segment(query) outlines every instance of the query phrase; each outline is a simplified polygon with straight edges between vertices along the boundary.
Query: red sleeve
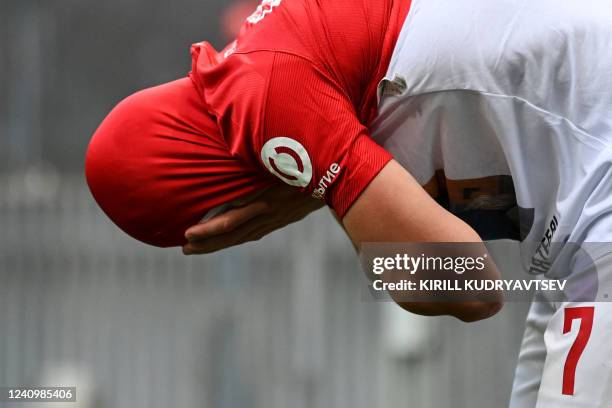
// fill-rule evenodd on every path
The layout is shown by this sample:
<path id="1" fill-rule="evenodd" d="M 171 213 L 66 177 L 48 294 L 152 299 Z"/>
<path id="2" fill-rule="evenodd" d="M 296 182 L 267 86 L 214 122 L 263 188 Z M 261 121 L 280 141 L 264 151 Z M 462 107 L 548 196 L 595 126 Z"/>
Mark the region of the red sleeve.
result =
<path id="1" fill-rule="evenodd" d="M 286 183 L 297 187 L 316 198 L 322 199 L 342 217 L 369 183 L 390 160 L 392 156 L 371 139 L 365 127 L 359 122 L 355 110 L 346 94 L 308 61 L 299 57 L 283 53 L 276 53 L 270 74 L 264 111 L 263 131 L 254 141 L 254 149 L 260 152 L 260 161 L 267 170 Z"/>
<path id="2" fill-rule="evenodd" d="M 208 50 L 207 44 L 196 44 L 192 50 L 194 63 L 191 75 L 204 97 L 208 109 L 216 116 L 218 125 L 232 155 L 237 157 L 256 172 L 262 170 L 314 197 L 322 199 L 342 217 L 369 183 L 388 162 L 392 156 L 370 138 L 366 128 L 360 122 L 347 93 L 309 60 L 285 52 L 263 51 L 235 53 L 225 58 Z"/>

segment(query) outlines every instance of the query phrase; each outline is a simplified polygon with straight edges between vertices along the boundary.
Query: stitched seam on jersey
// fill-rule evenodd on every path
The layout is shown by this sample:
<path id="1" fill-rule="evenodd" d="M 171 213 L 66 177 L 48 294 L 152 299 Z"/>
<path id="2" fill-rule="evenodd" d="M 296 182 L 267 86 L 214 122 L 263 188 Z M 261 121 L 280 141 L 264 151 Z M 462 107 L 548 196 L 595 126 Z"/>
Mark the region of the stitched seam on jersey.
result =
<path id="1" fill-rule="evenodd" d="M 503 98 L 513 99 L 522 102 L 540 112 L 566 122 L 582 136 L 588 140 L 580 139 L 591 146 L 592 141 L 600 144 L 597 146 L 592 145 L 592 147 L 601 148 L 607 148 L 608 144 L 596 137 L 592 135 L 572 121 L 566 117 L 547 110 L 521 97 L 513 95 L 509 95 L 485 91 L 457 88 L 455 89 L 448 89 L 432 91 L 426 91 L 414 94 L 397 96 L 401 99 L 422 96 L 439 93 L 450 92 L 465 92 Z"/>
<path id="2" fill-rule="evenodd" d="M 324 70 L 308 58 L 303 57 L 295 53 L 282 51 L 271 51 L 274 55 L 271 68 L 269 74 L 266 79 L 266 84 L 264 102 L 260 114 L 263 119 L 263 133 L 266 134 L 267 128 L 267 119 L 266 115 L 271 85 L 271 80 L 273 73 L 276 68 L 275 62 L 279 53 L 281 54 L 288 55 L 299 58 L 309 63 L 315 71 L 322 75 L 328 80 L 350 101 L 350 97 L 346 93 L 344 89 L 334 80 L 327 75 Z M 355 110 L 355 109 L 351 102 L 352 109 Z M 252 52 L 256 52 L 261 50 L 251 51 Z"/>
<path id="3" fill-rule="evenodd" d="M 314 62 L 309 58 L 305 56 L 291 51 L 271 49 L 261 48 L 255 50 L 241 51 L 237 51 L 231 54 L 230 57 L 233 55 L 245 55 L 260 52 L 262 51 L 267 52 L 271 52 L 275 54 L 281 53 L 298 57 L 307 61 L 313 65 L 316 66 L 315 62 Z"/>
<path id="4" fill-rule="evenodd" d="M 261 49 L 245 51 L 237 51 L 231 55 L 237 55 L 239 54 L 244 55 L 254 53 L 261 51 L 271 52 L 274 53 L 276 60 L 276 55 L 280 53 L 282 54 L 289 55 L 299 58 L 309 63 L 318 73 L 322 75 L 341 91 L 343 95 L 347 97 L 348 100 L 350 100 L 349 96 L 341 85 L 328 74 L 324 68 L 309 58 L 300 54 L 290 51 L 283 50 Z"/>
<path id="5" fill-rule="evenodd" d="M 272 51 L 274 55 L 270 69 L 266 79 L 265 90 L 264 102 L 259 113 L 261 119 L 263 124 L 262 134 L 257 136 L 261 138 L 260 141 L 263 147 L 264 140 L 267 133 L 267 110 L 270 91 L 271 83 L 271 79 L 275 69 L 275 65 L 277 58 L 277 51 Z M 259 157 L 261 162 L 260 155 Z"/>

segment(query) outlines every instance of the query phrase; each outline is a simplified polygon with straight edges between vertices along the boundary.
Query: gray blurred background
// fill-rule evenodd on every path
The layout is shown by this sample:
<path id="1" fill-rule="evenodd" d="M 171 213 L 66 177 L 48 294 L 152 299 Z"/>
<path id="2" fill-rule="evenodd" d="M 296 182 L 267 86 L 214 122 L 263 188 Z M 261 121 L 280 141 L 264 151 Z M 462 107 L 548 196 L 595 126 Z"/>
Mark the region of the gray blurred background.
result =
<path id="1" fill-rule="evenodd" d="M 124 97 L 137 90 L 185 75 L 190 67 L 189 44 L 206 39 L 221 49 L 239 22 L 257 2 L 244 1 L 72 0 L 0 0 L 0 161 L 0 386 L 37 385 L 77 385 L 77 403 L 64 406 L 81 408 L 198 407 L 228 408 L 375 407 L 498 408 L 507 405 L 527 304 L 509 304 L 493 320 L 467 325 L 449 318 L 418 318 L 386 303 L 367 302 L 362 297 L 362 278 L 351 246 L 325 209 L 259 242 L 206 257 L 183 257 L 178 250 L 151 249 L 126 237 L 105 218 L 88 194 L 82 173 L 84 152 L 91 134 L 109 110 Z M 511 257 L 506 248 L 497 255 Z"/>

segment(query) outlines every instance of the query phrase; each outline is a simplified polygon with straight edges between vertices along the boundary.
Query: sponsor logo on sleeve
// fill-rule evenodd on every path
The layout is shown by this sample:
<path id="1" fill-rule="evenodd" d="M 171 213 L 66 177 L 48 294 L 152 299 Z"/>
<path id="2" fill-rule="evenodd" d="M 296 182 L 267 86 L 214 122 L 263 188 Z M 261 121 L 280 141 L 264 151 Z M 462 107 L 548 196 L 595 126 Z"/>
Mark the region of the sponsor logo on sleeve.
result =
<path id="1" fill-rule="evenodd" d="M 341 166 L 337 163 L 332 163 L 327 171 L 319 181 L 317 186 L 312 193 L 312 197 L 318 199 L 323 199 L 328 187 L 330 186 L 340 172 Z"/>
<path id="2" fill-rule="evenodd" d="M 261 152 L 261 160 L 269 171 L 286 183 L 292 186 L 301 187 L 306 187 L 310 182 L 312 178 L 312 165 L 308 154 L 304 146 L 295 140 L 287 137 L 277 137 L 271 139 L 263 145 Z"/>

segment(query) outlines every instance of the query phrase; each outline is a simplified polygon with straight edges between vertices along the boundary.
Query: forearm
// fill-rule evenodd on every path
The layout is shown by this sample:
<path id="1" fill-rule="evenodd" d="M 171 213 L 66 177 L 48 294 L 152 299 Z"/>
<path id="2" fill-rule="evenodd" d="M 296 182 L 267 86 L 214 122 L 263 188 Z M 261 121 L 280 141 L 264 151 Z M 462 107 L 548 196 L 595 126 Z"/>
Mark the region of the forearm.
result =
<path id="1" fill-rule="evenodd" d="M 466 255 L 486 254 L 487 250 L 477 233 L 462 221 L 437 204 L 405 170 L 395 162 L 390 162 L 371 183 L 349 210 L 342 221 L 346 231 L 358 249 L 366 242 L 407 243 L 458 243 L 455 247 L 471 253 Z M 402 292 L 390 292 L 391 297 L 403 308 L 415 313 L 425 315 L 451 315 L 465 321 L 472 321 L 489 317 L 501 308 L 502 298 L 500 293 L 490 292 L 484 300 L 464 293 L 458 297 L 456 293 L 443 291 L 431 292 L 425 293 L 412 293 L 411 299 L 417 299 L 421 296 L 426 301 L 404 300 Z M 472 272 L 471 279 L 499 279 L 500 275 L 492 259 L 488 256 L 483 270 Z M 448 250 L 448 246 L 440 246 L 440 251 Z M 429 253 L 433 256 L 446 254 Z M 413 275 L 412 279 L 418 279 L 418 275 Z M 433 252 L 436 246 L 429 246 Z M 459 243 L 471 243 L 465 245 Z"/>

